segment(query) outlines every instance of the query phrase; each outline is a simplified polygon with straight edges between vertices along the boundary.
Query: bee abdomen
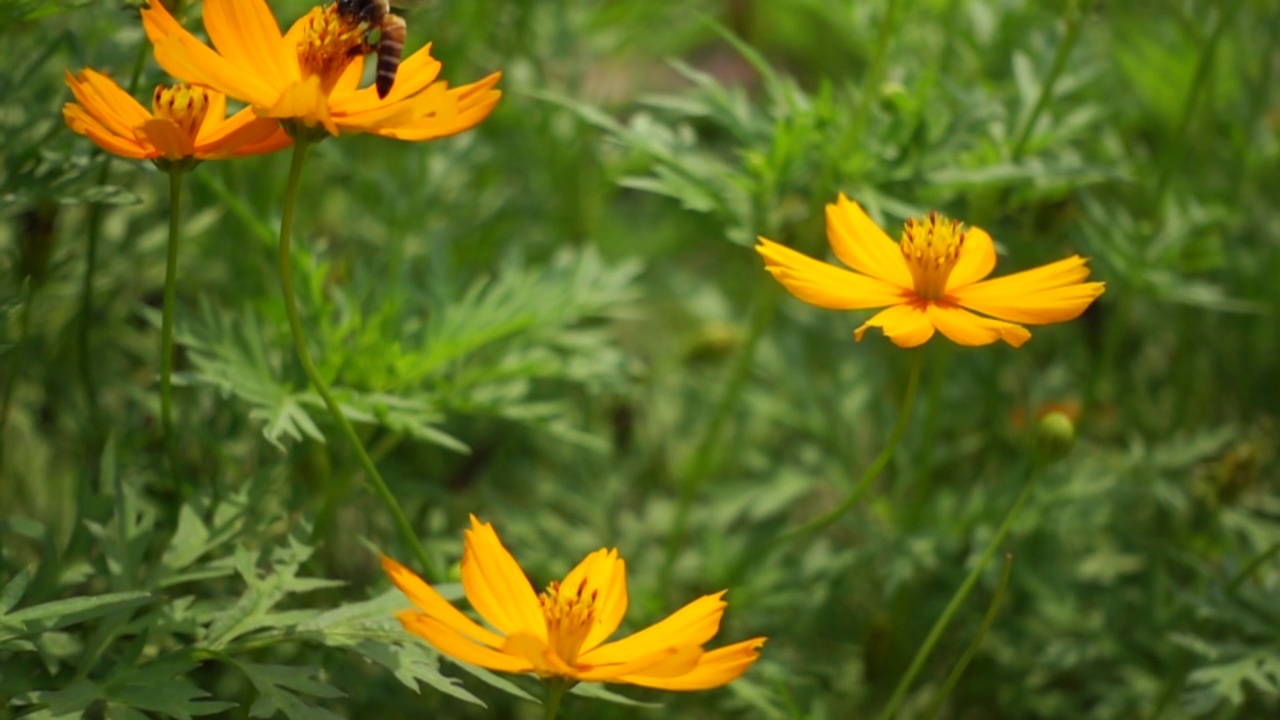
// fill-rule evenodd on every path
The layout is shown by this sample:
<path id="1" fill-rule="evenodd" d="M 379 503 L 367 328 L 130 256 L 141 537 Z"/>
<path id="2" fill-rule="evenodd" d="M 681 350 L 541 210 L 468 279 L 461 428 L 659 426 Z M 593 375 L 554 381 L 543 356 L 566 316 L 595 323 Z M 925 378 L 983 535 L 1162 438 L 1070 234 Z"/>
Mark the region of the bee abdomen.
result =
<path id="1" fill-rule="evenodd" d="M 406 24 L 403 18 L 393 14 L 387 14 L 382 22 L 377 50 L 378 59 L 375 85 L 379 98 L 385 98 L 392 88 L 401 59 L 406 35 Z"/>

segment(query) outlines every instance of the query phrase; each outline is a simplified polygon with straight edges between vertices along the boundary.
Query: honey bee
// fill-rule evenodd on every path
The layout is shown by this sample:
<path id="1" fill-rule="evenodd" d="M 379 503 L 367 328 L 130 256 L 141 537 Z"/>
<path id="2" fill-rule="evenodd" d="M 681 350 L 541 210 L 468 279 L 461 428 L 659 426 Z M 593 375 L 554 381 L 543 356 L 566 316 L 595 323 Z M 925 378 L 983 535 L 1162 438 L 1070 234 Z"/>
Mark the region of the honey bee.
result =
<path id="1" fill-rule="evenodd" d="M 364 55 L 376 49 L 369 41 L 369 36 L 376 30 L 378 34 L 377 50 L 377 67 L 375 85 L 379 98 L 385 98 L 393 86 L 402 55 L 407 28 L 405 20 L 391 11 L 389 0 L 337 0 L 337 11 L 349 24 L 366 26 L 363 46 L 359 50 Z"/>

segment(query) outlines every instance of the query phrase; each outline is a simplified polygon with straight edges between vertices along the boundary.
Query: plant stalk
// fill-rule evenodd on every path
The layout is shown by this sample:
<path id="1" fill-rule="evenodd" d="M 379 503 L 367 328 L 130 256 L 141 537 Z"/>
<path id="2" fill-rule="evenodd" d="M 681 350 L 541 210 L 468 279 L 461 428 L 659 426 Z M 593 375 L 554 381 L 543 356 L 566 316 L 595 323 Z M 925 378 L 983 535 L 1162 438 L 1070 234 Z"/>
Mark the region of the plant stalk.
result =
<path id="1" fill-rule="evenodd" d="M 160 398 L 162 426 L 166 451 L 171 474 L 176 487 L 181 491 L 185 486 L 179 479 L 179 468 L 172 419 L 172 386 L 174 317 L 175 313 L 177 261 L 181 230 L 181 203 L 183 182 L 185 170 L 179 163 L 168 171 L 170 191 L 169 231 L 162 315 Z"/>
<path id="2" fill-rule="evenodd" d="M 312 386 L 320 396 L 336 423 L 356 454 L 377 496 L 390 512 L 403 541 L 413 553 L 422 571 L 429 580 L 437 580 L 441 578 L 423 544 L 414 531 L 410 522 L 386 483 L 354 429 L 318 371 L 308 350 L 294 292 L 291 251 L 291 239 L 302 168 L 308 151 L 315 141 L 296 136 L 282 212 L 279 242 L 279 270 L 282 292 L 293 340 L 299 361 Z"/>

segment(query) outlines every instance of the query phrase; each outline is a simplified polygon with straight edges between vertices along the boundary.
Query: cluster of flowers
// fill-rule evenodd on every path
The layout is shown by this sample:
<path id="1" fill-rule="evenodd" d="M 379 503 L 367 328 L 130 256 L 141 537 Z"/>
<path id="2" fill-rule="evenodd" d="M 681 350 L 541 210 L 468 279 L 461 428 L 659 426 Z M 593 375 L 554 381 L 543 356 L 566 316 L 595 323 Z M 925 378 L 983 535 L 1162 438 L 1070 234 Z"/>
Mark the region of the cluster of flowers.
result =
<path id="1" fill-rule="evenodd" d="M 159 65 L 182 83 L 155 89 L 151 113 L 104 74 L 87 69 L 66 78 L 77 100 L 63 109 L 68 125 L 114 155 L 168 164 L 259 154 L 341 133 L 364 132 L 401 140 L 422 141 L 463 132 L 486 118 L 499 100 L 498 73 L 454 89 L 437 79 L 441 68 L 426 46 L 404 59 L 390 93 L 380 99 L 374 87 L 361 87 L 368 29 L 353 24 L 334 4 L 315 8 L 283 33 L 264 0 L 205 0 L 202 17 L 212 48 L 190 33 L 156 0 L 141 15 Z M 655 625 L 622 640 L 606 642 L 620 625 L 627 609 L 625 565 L 616 550 L 602 549 L 589 555 L 562 579 L 538 595 L 491 526 L 472 518 L 460 569 L 467 601 L 489 626 L 485 628 L 452 606 L 424 580 L 391 558 L 383 558 L 385 572 L 417 608 L 398 615 L 406 629 L 454 659 L 500 671 L 533 674 L 565 685 L 584 681 L 619 682 L 670 690 L 715 688 L 739 677 L 757 658 L 766 638 L 754 638 L 706 652 L 702 647 L 717 633 L 724 609 L 723 592 L 701 597 Z M 1102 283 L 1084 281 L 1090 272 L 1079 256 L 990 281 L 996 258 L 993 240 L 981 230 L 935 214 L 908 222 L 897 244 L 856 204 L 843 196 L 826 209 L 829 240 L 834 253 L 851 271 L 818 261 L 762 237 L 757 248 L 768 271 L 798 299 L 820 307 L 841 310 L 885 308 L 854 331 L 859 342 L 868 328 L 877 327 L 898 347 L 921 346 L 938 331 L 960 345 L 985 345 L 1001 340 L 1017 348 L 1031 337 L 1025 326 L 1075 319 L 1103 290 Z M 228 97 L 246 106 L 227 118 Z"/>

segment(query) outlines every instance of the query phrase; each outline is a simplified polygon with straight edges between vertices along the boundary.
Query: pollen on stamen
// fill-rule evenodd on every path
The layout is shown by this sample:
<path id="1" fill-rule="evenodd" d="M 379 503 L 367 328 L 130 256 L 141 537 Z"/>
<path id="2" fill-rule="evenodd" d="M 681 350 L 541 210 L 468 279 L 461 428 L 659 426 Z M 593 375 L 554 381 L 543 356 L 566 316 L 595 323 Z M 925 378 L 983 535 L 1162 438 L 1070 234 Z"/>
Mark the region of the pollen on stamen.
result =
<path id="1" fill-rule="evenodd" d="M 153 116 L 173 121 L 189 138 L 195 138 L 204 122 L 209 108 L 209 91 L 202 87 L 181 83 L 170 87 L 157 86 L 153 98 Z"/>
<path id="2" fill-rule="evenodd" d="M 908 219 L 905 224 L 900 249 L 912 274 L 914 287 L 917 297 L 928 300 L 938 300 L 944 298 L 947 281 L 958 260 L 965 238 L 965 233 L 960 222 L 945 217 L 933 210 L 928 217 L 920 220 Z"/>
<path id="3" fill-rule="evenodd" d="M 305 76 L 318 76 L 325 93 L 331 91 L 341 74 L 354 59 L 363 54 L 365 29 L 361 26 L 352 24 L 337 11 L 337 2 L 321 8 L 314 8 L 305 21 L 302 37 L 297 46 L 298 62 Z"/>

